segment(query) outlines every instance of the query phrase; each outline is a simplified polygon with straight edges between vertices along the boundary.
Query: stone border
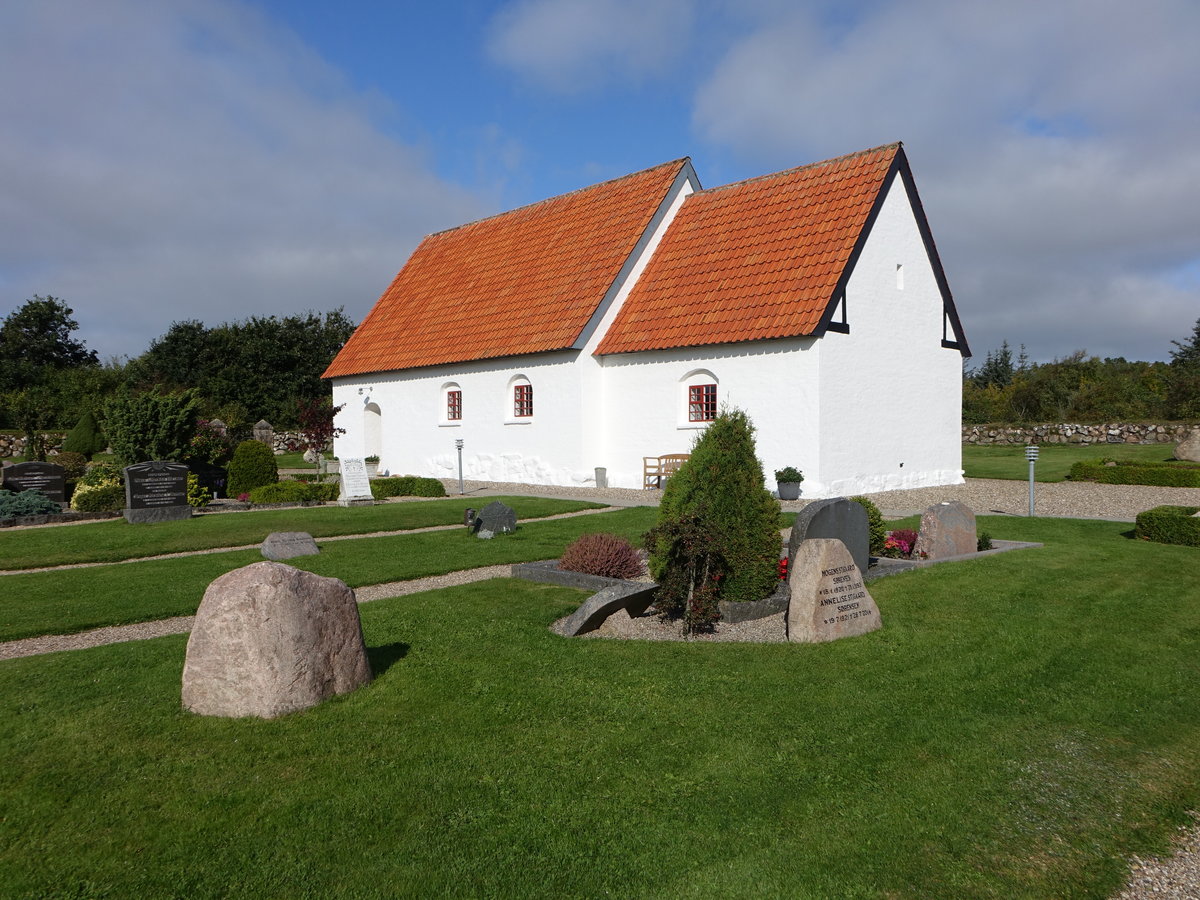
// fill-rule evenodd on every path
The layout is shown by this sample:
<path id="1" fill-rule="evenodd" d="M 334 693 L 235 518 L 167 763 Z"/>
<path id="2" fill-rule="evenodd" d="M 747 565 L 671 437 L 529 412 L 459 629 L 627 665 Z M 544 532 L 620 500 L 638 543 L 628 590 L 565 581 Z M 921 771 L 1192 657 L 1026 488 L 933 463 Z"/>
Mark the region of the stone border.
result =
<path id="1" fill-rule="evenodd" d="M 719 601 L 718 605 L 722 622 L 733 624 L 755 620 L 786 611 L 790 600 L 790 590 L 787 581 L 781 579 L 773 593 L 763 600 L 737 602 Z"/>
<path id="2" fill-rule="evenodd" d="M 6 518 L 0 518 L 0 528 L 45 525 L 64 524 L 94 520 L 118 518 L 122 516 L 121 511 L 109 511 L 87 512 L 69 511 L 58 514 L 44 514 Z"/>
<path id="3" fill-rule="evenodd" d="M 599 591 L 618 585 L 629 584 L 658 586 L 652 582 L 637 582 L 621 579 L 575 572 L 560 569 L 556 559 L 516 564 L 512 565 L 512 577 L 543 583 L 588 590 Z"/>
<path id="4" fill-rule="evenodd" d="M 947 557 L 940 559 L 900 559 L 872 557 L 872 565 L 864 575 L 865 582 L 907 571 L 930 567 L 942 563 L 963 561 L 990 556 L 1014 550 L 1040 548 L 1044 547 L 1044 543 L 994 540 L 992 549 Z"/>

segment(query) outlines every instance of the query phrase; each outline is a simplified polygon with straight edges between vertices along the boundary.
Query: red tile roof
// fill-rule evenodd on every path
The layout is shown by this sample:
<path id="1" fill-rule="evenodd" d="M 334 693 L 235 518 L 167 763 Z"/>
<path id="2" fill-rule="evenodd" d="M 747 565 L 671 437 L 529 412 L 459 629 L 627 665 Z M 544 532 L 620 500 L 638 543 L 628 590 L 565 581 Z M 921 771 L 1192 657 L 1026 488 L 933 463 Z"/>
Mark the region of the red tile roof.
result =
<path id="1" fill-rule="evenodd" d="M 837 289 L 900 149 L 899 143 L 767 176 L 700 192 L 689 196 L 595 352 L 608 354 L 814 334 Z"/>
<path id="2" fill-rule="evenodd" d="M 326 378 L 571 348 L 604 297 L 687 161 L 682 159 L 426 237 L 325 372 Z"/>

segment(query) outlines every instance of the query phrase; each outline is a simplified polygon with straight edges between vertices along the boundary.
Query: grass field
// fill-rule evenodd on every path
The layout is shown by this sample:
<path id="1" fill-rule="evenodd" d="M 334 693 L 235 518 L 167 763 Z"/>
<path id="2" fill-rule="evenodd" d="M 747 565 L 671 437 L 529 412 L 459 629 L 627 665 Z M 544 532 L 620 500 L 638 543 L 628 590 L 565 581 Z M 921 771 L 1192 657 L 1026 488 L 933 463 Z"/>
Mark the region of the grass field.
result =
<path id="1" fill-rule="evenodd" d="M 545 629 L 585 594 L 508 579 L 366 604 L 361 611 L 376 678 L 370 686 L 306 712 L 274 721 L 207 719 L 183 712 L 179 697 L 183 636 L 0 662 L 0 886 L 4 896 L 129 897 L 655 896 L 668 897 L 1106 897 L 1120 884 L 1128 854 L 1160 850 L 1200 797 L 1200 571 L 1194 549 L 1135 542 L 1125 523 L 981 516 L 979 526 L 997 538 L 1044 541 L 1047 547 L 926 569 L 873 583 L 885 628 L 860 638 L 813 646 L 563 640 Z M 397 562 L 429 554 L 406 543 L 432 534 L 393 539 Z M 527 526 L 541 528 L 642 514 L 631 511 Z M 332 546 L 317 559 L 348 570 L 367 563 L 334 559 Z"/>
<path id="2" fill-rule="evenodd" d="M 1080 461 L 1093 461 L 1103 458 L 1149 462 L 1170 461 L 1175 444 L 1136 445 L 1126 444 L 1077 445 L 1055 444 L 1042 444 L 1035 467 L 1035 480 L 1039 482 L 1063 482 L 1073 464 Z M 1028 464 L 1023 446 L 1009 445 L 977 445 L 963 444 L 963 464 L 965 477 L 1028 480 Z"/>

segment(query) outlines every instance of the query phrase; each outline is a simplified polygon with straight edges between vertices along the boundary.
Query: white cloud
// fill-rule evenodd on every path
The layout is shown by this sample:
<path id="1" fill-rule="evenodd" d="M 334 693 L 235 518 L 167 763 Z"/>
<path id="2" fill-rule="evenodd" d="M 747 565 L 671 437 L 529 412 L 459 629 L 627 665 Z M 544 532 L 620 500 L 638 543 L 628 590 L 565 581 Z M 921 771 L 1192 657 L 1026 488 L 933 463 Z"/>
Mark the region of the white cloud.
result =
<path id="1" fill-rule="evenodd" d="M 693 19 L 693 0 L 517 0 L 499 12 L 492 23 L 489 50 L 492 58 L 547 90 L 569 92 L 613 83 L 635 82 L 665 72 L 684 54 Z"/>
<path id="2" fill-rule="evenodd" d="M 1188 0 L 1161 0 L 1137 5 L 1069 0 L 1050 4 L 1025 0 L 1000 6 L 929 0 L 892 0 L 859 9 L 857 17 L 837 21 L 815 4 L 777 16 L 734 41 L 696 93 L 694 124 L 703 136 L 769 168 L 787 166 L 904 139 L 973 348 L 980 356 L 1003 340 L 1027 343 L 1036 359 L 1084 348 L 1102 355 L 1163 359 L 1172 339 L 1188 333 L 1200 309 L 1200 293 L 1172 283 L 1173 275 L 1200 255 L 1200 209 L 1192 189 L 1200 180 L 1200 66 L 1189 36 L 1200 30 L 1200 7 Z"/>
<path id="3" fill-rule="evenodd" d="M 346 307 L 349 315 L 361 318 L 424 233 L 472 218 L 485 211 L 467 193 L 436 178 L 420 154 L 382 134 L 371 121 L 377 110 L 288 32 L 233 0 L 171 2 L 39 0 L 37 4 L 8 4 L 0 15 L 0 120 L 5 121 L 0 166 L 0 315 L 35 293 L 59 295 L 75 309 L 84 340 L 102 355 L 139 353 L 175 319 L 199 318 L 211 324 L 244 317 Z"/>

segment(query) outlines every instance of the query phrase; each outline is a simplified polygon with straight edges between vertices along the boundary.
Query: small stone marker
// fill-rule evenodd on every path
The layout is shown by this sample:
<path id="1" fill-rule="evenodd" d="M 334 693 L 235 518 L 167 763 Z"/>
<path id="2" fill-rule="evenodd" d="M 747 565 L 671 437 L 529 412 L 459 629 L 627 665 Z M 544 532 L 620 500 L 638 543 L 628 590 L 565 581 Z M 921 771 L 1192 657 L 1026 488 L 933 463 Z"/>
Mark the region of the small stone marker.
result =
<path id="1" fill-rule="evenodd" d="M 310 534 L 302 532 L 275 532 L 268 535 L 261 546 L 262 555 L 269 560 L 278 561 L 300 556 L 317 555 L 320 551 L 313 538 Z"/>
<path id="2" fill-rule="evenodd" d="M 918 536 L 913 552 L 913 558 L 941 559 L 977 552 L 976 518 L 971 509 L 959 501 L 948 501 L 931 506 L 922 514 Z"/>
<path id="3" fill-rule="evenodd" d="M 598 629 L 612 614 L 625 610 L 629 618 L 634 618 L 643 614 L 653 602 L 658 585 L 641 583 L 623 583 L 609 586 L 591 596 L 570 616 L 556 625 L 555 631 L 564 636 L 572 637 Z"/>
<path id="4" fill-rule="evenodd" d="M 272 718 L 314 706 L 330 697 L 352 691 L 372 679 L 354 593 L 343 581 L 306 572 L 278 562 L 259 562 L 233 571 L 211 582 L 203 597 L 188 642 L 182 684 L 183 707 L 202 715 Z"/>
<path id="5" fill-rule="evenodd" d="M 187 477 L 190 471 L 186 465 L 163 461 L 152 461 L 128 466 L 124 468 L 126 501 L 123 513 L 126 521 L 132 524 L 156 523 L 191 518 L 193 509 L 187 502 Z"/>
<path id="6" fill-rule="evenodd" d="M 787 635 L 790 642 L 815 643 L 855 636 L 879 629 L 882 625 L 878 608 L 864 585 L 861 573 L 849 551 L 840 540 L 815 538 L 806 540 L 798 547 L 789 572 L 790 600 L 786 617 Z"/>
<path id="7" fill-rule="evenodd" d="M 365 459 L 341 459 L 339 506 L 368 505 L 375 503 L 371 490 Z"/>
<path id="8" fill-rule="evenodd" d="M 797 513 L 789 542 L 789 559 L 793 558 L 799 545 L 806 539 L 825 538 L 840 540 L 850 552 L 860 571 L 865 572 L 869 565 L 869 551 L 870 543 L 868 517 L 864 507 L 843 497 L 813 501 Z"/>
<path id="9" fill-rule="evenodd" d="M 1195 462 L 1200 462 L 1200 428 L 1192 430 L 1186 439 L 1178 444 L 1174 452 L 1174 459 Z"/>
<path id="10" fill-rule="evenodd" d="M 495 534 L 515 532 L 517 519 L 515 510 L 498 501 L 492 501 L 480 511 L 477 523 L 476 536 L 483 539 L 491 539 Z"/>
<path id="11" fill-rule="evenodd" d="M 0 480 L 0 487 L 18 493 L 27 490 L 36 490 L 42 493 L 50 500 L 61 503 L 65 502 L 65 469 L 57 464 L 45 462 L 24 462 L 3 467 L 3 474 Z"/>

